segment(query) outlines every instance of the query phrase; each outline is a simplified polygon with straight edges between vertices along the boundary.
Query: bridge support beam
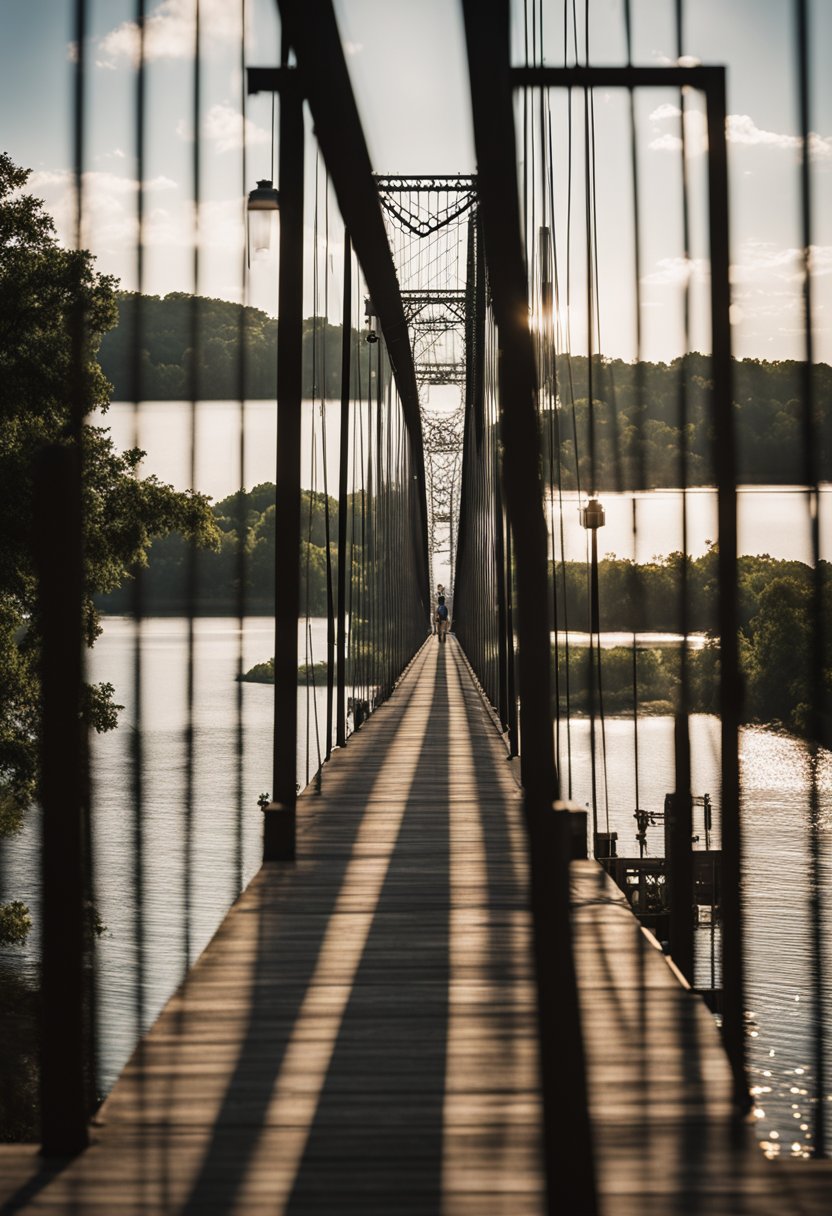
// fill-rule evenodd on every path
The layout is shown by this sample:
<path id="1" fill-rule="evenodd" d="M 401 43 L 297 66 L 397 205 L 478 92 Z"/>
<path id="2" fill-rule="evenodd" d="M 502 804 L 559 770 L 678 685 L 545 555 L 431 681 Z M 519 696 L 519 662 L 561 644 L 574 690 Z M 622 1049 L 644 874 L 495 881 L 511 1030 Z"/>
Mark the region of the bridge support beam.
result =
<path id="1" fill-rule="evenodd" d="M 77 449 L 53 447 L 43 452 L 36 478 L 35 528 L 42 638 L 42 753 L 40 799 L 43 810 L 42 884 L 43 907 L 41 1059 L 41 1147 L 45 1156 L 71 1156 L 87 1146 L 87 1069 L 85 899 L 83 822 L 84 788 L 84 744 L 80 721 L 82 568 L 81 561 L 81 472 Z"/>
<path id="2" fill-rule="evenodd" d="M 276 543 L 275 568 L 275 681 L 273 769 L 274 802 L 290 812 L 283 829 L 294 837 L 294 812 L 297 790 L 297 703 L 298 625 L 300 606 L 300 495 L 302 370 L 303 217 L 304 133 L 303 102 L 295 72 L 281 72 L 279 136 L 279 185 L 281 201 L 279 258 L 277 364 Z"/>
<path id="3" fill-rule="evenodd" d="M 262 807 L 264 818 L 263 845 L 263 861 L 295 861 L 296 806 L 283 804 L 278 802 L 270 802 Z"/>
<path id="4" fill-rule="evenodd" d="M 522 245 L 516 173 L 516 144 L 510 73 L 508 0 L 463 0 L 485 247 L 500 347 L 500 428 L 503 447 L 503 486 L 516 557 L 523 779 L 529 847 L 544 1119 L 543 1137 L 548 1212 L 595 1216 L 597 1206 L 582 1032 L 573 957 L 569 898 L 570 818 L 551 809 L 557 790 L 550 684 L 551 652 L 548 621 L 548 548 L 543 508 L 534 349 L 528 325 L 528 289 Z"/>

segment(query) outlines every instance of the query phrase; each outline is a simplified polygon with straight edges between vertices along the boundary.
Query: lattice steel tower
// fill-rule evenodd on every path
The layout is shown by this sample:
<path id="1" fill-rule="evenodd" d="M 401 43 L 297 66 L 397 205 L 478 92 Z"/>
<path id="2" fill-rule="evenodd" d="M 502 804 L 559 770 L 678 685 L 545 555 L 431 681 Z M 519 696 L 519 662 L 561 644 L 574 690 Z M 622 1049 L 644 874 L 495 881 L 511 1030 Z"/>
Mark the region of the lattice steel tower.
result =
<path id="1" fill-rule="evenodd" d="M 421 405 L 427 487 L 431 577 L 452 588 L 459 510 L 466 387 L 472 302 L 470 259 L 477 216 L 477 188 L 474 176 L 377 176 L 376 181 L 399 279 L 406 318 L 410 329 Z M 456 385 L 457 393 L 446 391 Z M 443 390 L 432 395 L 431 388 Z"/>

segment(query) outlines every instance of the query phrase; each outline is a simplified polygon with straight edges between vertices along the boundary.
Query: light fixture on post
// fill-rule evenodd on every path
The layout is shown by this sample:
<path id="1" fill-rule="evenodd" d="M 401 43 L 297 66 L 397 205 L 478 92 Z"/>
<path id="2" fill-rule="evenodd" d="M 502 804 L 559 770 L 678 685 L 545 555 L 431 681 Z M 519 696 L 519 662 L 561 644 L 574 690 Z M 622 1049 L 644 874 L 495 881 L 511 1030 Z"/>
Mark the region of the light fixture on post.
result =
<path id="1" fill-rule="evenodd" d="M 272 247 L 273 215 L 279 211 L 280 201 L 279 193 L 270 179 L 264 179 L 257 182 L 257 187 L 249 192 L 247 205 L 249 254 L 253 248 L 254 253 L 268 252 Z"/>
<path id="2" fill-rule="evenodd" d="M 378 342 L 377 323 L 377 317 L 370 297 L 365 297 L 364 309 L 367 326 L 366 341 L 371 344 Z"/>

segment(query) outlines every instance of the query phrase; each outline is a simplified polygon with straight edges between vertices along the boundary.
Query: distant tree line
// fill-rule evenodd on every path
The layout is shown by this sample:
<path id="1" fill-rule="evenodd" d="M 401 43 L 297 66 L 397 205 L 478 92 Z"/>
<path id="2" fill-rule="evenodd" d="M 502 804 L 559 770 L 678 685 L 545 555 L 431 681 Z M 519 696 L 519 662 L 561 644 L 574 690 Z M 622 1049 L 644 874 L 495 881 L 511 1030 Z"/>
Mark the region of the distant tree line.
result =
<path id="1" fill-rule="evenodd" d="M 665 487 L 714 483 L 711 357 L 694 352 L 668 363 L 633 363 L 600 357 L 559 357 L 556 367 L 557 411 L 541 410 L 544 479 L 556 487 L 559 450 L 561 487 L 606 490 Z M 102 339 L 98 359 L 117 399 L 234 399 L 243 391 L 250 398 L 273 398 L 276 393 L 276 320 L 258 308 L 176 292 L 163 297 L 123 293 L 117 295 L 118 322 Z M 802 364 L 795 361 L 734 360 L 733 367 L 733 406 L 737 443 L 737 478 L 740 483 L 800 484 L 806 475 L 803 465 Z M 303 321 L 303 395 L 340 396 L 341 328 L 318 317 Z M 818 467 L 826 468 L 832 456 L 832 367 L 819 363 L 814 369 Z M 353 394 L 365 393 L 375 360 L 360 331 L 354 330 Z M 687 469 L 682 469 L 683 438 Z"/>
<path id="2" fill-rule="evenodd" d="M 541 419 L 545 479 L 556 488 L 558 443 L 562 487 L 605 491 L 680 486 L 684 477 L 688 485 L 714 485 L 711 359 L 694 352 L 669 363 L 632 363 L 595 357 L 590 366 L 586 357 L 560 358 L 557 369 L 557 391 L 560 408 L 555 412 L 544 408 Z M 734 360 L 733 365 L 733 407 L 737 446 L 737 482 L 762 484 L 800 484 L 806 479 L 803 463 L 802 364 L 794 361 Z M 832 451 L 832 369 L 824 363 L 814 367 L 815 416 L 818 442 L 817 467 L 828 468 Z M 589 370 L 592 375 L 592 423 L 590 429 Z M 687 472 L 683 474 L 681 457 L 685 439 Z"/>
<path id="3" fill-rule="evenodd" d="M 244 570 L 246 611 L 254 615 L 274 612 L 274 563 L 276 520 L 273 485 L 265 483 L 245 493 L 232 495 L 212 507 L 220 539 L 217 550 L 201 549 L 196 551 L 194 599 L 189 601 L 189 542 L 177 534 L 160 537 L 151 543 L 142 586 L 143 611 L 148 614 L 179 614 L 190 609 L 199 614 L 226 614 L 236 612 L 240 572 Z M 739 558 L 739 623 L 747 721 L 777 722 L 802 733 L 808 725 L 813 614 L 813 570 L 804 563 L 753 556 Z M 717 550 L 714 545 L 698 559 L 677 553 L 643 564 L 610 556 L 598 563 L 602 631 L 679 632 L 684 574 L 690 631 L 715 633 L 718 603 Z M 325 495 L 304 490 L 302 503 L 301 610 L 320 617 L 327 612 Z M 639 698 L 664 710 L 679 697 L 678 649 L 639 648 Z M 557 621 L 559 630 L 586 631 L 589 618 L 587 569 L 584 563 L 568 562 L 557 569 Z M 717 710 L 719 658 L 716 642 L 690 653 L 690 708 L 703 712 Z M 605 650 L 602 659 L 608 709 L 626 709 L 632 696 L 631 656 L 627 647 Z M 832 688 L 832 564 L 820 563 L 822 591 L 821 633 L 825 640 L 824 685 Z M 585 709 L 590 702 L 586 679 L 582 674 L 586 654 L 572 649 L 572 710 Z M 97 599 L 97 607 L 106 613 L 130 612 L 133 600 L 130 582 Z M 337 556 L 333 541 L 338 502 L 329 497 L 333 581 L 337 574 Z M 354 575 L 363 551 L 357 545 L 353 551 Z M 239 535 L 244 535 L 244 562 L 240 560 Z M 561 639 L 561 664 L 566 659 Z"/>
<path id="4" fill-rule="evenodd" d="M 276 393 L 276 350 L 277 320 L 259 309 L 222 300 L 172 293 L 164 297 L 122 293 L 118 294 L 118 323 L 102 340 L 98 358 L 107 379 L 113 384 L 113 400 L 235 399 L 243 392 L 246 398 L 273 398 Z M 327 398 L 340 397 L 342 328 L 319 317 L 303 320 L 303 392 L 306 397 L 323 394 Z M 375 356 L 359 331 L 354 330 L 353 392 L 366 392 L 368 376 L 375 380 Z M 383 371 L 385 379 L 390 375 L 386 362 Z"/>
<path id="5" fill-rule="evenodd" d="M 744 720 L 779 724 L 803 734 L 810 725 L 812 641 L 816 627 L 823 639 L 822 678 L 824 702 L 822 733 L 829 734 L 827 707 L 832 689 L 832 563 L 820 562 L 820 610 L 815 620 L 813 568 L 800 562 L 745 555 L 739 559 L 740 656 L 744 687 Z M 680 553 L 640 565 L 628 560 L 609 558 L 598 563 L 601 628 L 605 631 L 680 631 L 680 601 L 683 571 L 686 567 L 689 630 L 715 633 L 718 600 L 717 553 L 715 545 L 703 557 L 684 560 Z M 678 704 L 680 689 L 679 650 L 671 647 L 639 649 L 639 699 L 663 709 Z M 700 712 L 718 712 L 719 652 L 717 642 L 709 639 L 704 648 L 689 653 L 690 709 Z M 570 630 L 587 630 L 589 617 L 586 567 L 580 563 L 565 563 L 566 592 L 559 569 L 559 628 L 567 618 Z M 632 655 L 628 647 L 603 651 L 602 678 L 607 709 L 624 710 L 632 700 Z M 586 709 L 590 701 L 585 654 L 574 652 L 570 703 L 573 709 Z M 566 654 L 561 646 L 561 665 Z"/>
<path id="6" fill-rule="evenodd" d="M 193 554 L 194 583 L 191 587 L 191 545 L 180 533 L 159 538 L 151 545 L 146 568 L 142 572 L 142 610 L 149 615 L 181 614 L 190 610 L 198 614 L 231 614 L 237 610 L 241 572 L 243 576 L 246 611 L 252 615 L 273 613 L 276 521 L 275 486 L 265 482 L 250 491 L 231 495 L 212 506 L 220 540 L 217 550 L 199 549 Z M 336 536 L 338 501 L 319 492 L 302 491 L 302 536 L 300 548 L 301 574 L 301 611 L 325 616 L 327 608 L 326 555 L 326 511 L 328 502 L 330 512 L 332 577 L 335 582 L 337 570 Z M 131 580 L 96 601 L 101 612 L 124 613 L 131 611 L 134 594 Z M 241 559 L 240 537 L 244 547 Z"/>

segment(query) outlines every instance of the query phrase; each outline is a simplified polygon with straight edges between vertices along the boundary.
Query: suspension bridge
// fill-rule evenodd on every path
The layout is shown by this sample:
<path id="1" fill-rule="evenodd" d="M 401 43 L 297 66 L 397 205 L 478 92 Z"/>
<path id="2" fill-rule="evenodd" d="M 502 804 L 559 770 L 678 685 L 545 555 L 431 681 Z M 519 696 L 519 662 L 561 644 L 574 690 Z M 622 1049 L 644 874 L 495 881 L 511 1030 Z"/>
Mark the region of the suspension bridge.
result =
<path id="1" fill-rule="evenodd" d="M 543 63 L 543 5 L 527 4 L 524 62 L 511 63 L 508 4 L 463 0 L 478 173 L 433 178 L 378 174 L 370 159 L 332 6 L 280 0 L 280 64 L 242 68 L 245 98 L 270 94 L 277 109 L 279 213 L 273 774 L 271 794 L 262 796 L 262 865 L 239 892 L 204 952 L 186 949 L 180 984 L 155 1018 L 148 1017 L 143 879 L 146 866 L 140 686 L 129 803 L 134 853 L 136 1047 L 100 1106 L 95 1082 L 95 946 L 87 925 L 94 888 L 85 742 L 76 726 L 82 674 L 72 652 L 81 622 L 81 512 L 64 511 L 63 531 L 40 537 L 44 663 L 42 1143 L 0 1146 L 2 1213 L 374 1213 L 617 1216 L 639 1213 L 800 1214 L 827 1212 L 832 1177 L 826 1157 L 820 818 L 811 818 L 813 1025 L 807 1159 L 767 1161 L 753 1132 L 744 959 L 736 446 L 732 410 L 725 78 L 722 67 L 687 63 L 680 29 L 674 65 L 596 67 L 567 21 L 563 65 Z M 654 88 L 703 97 L 708 131 L 706 196 L 711 344 L 706 402 L 718 520 L 715 707 L 719 720 L 719 786 L 713 802 L 693 790 L 687 564 L 677 586 L 681 641 L 673 735 L 673 785 L 664 804 L 665 857 L 619 858 L 611 826 L 597 537 L 605 518 L 599 495 L 646 490 L 643 400 L 618 411 L 602 346 L 596 210 L 603 177 L 595 156 L 596 90 L 623 90 L 630 108 L 632 214 L 639 212 L 635 95 Z M 578 656 L 568 615 L 566 527 L 585 531 L 589 643 Z M 326 602 L 325 675 L 317 677 L 308 600 L 315 502 L 323 513 Z M 643 810 L 638 784 L 653 762 L 643 736 L 635 621 L 630 702 L 638 840 L 662 815 Z M 328 283 L 334 257 L 342 256 L 340 401 L 327 399 L 326 321 L 338 311 Z M 81 500 L 82 467 L 62 448 L 41 487 L 52 508 Z M 304 423 L 303 327 L 311 194 L 314 310 L 311 423 Z M 811 374 L 802 385 L 808 511 L 820 519 Z M 185 831 L 189 849 L 194 827 L 194 669 L 190 668 Z M 683 502 L 690 475 L 688 383 L 680 377 L 678 466 Z M 76 117 L 81 177 L 86 4 L 79 0 Z M 559 156 L 584 180 L 563 215 L 554 182 Z M 823 740 L 824 689 L 814 680 L 809 737 Z M 711 975 L 704 980 L 696 926 L 711 925 Z M 589 732 L 590 782 L 579 780 L 576 736 Z M 451 606 L 452 633 L 436 631 L 437 584 Z M 240 360 L 240 467 L 245 468 L 245 366 Z M 797 3 L 803 93 L 807 66 L 805 5 Z M 582 308 L 588 348 L 574 350 L 570 329 Z M 632 244 L 635 307 L 643 278 L 638 237 Z M 327 412 L 338 412 L 338 451 L 327 450 Z M 815 583 L 812 624 L 822 646 L 821 585 Z M 558 142 L 560 103 L 568 106 L 568 151 Z M 806 261 L 807 363 L 811 367 L 811 296 Z M 273 182 L 260 182 L 255 207 L 272 207 Z M 246 744 L 241 701 L 236 733 L 239 773 Z M 146 107 L 143 53 L 138 56 L 137 106 Z M 707 848 L 693 847 L 698 810 L 703 809 Z M 200 131 L 200 77 L 195 67 L 193 131 Z M 690 257 L 687 183 L 683 192 L 685 258 Z M 245 578 L 237 578 L 238 619 L 246 618 Z M 810 207 L 805 201 L 805 259 L 811 246 Z M 142 619 L 141 577 L 132 608 Z M 632 497 L 634 552 L 640 523 Z M 683 505 L 681 553 L 689 552 Z M 194 140 L 196 203 L 200 140 Z"/>

